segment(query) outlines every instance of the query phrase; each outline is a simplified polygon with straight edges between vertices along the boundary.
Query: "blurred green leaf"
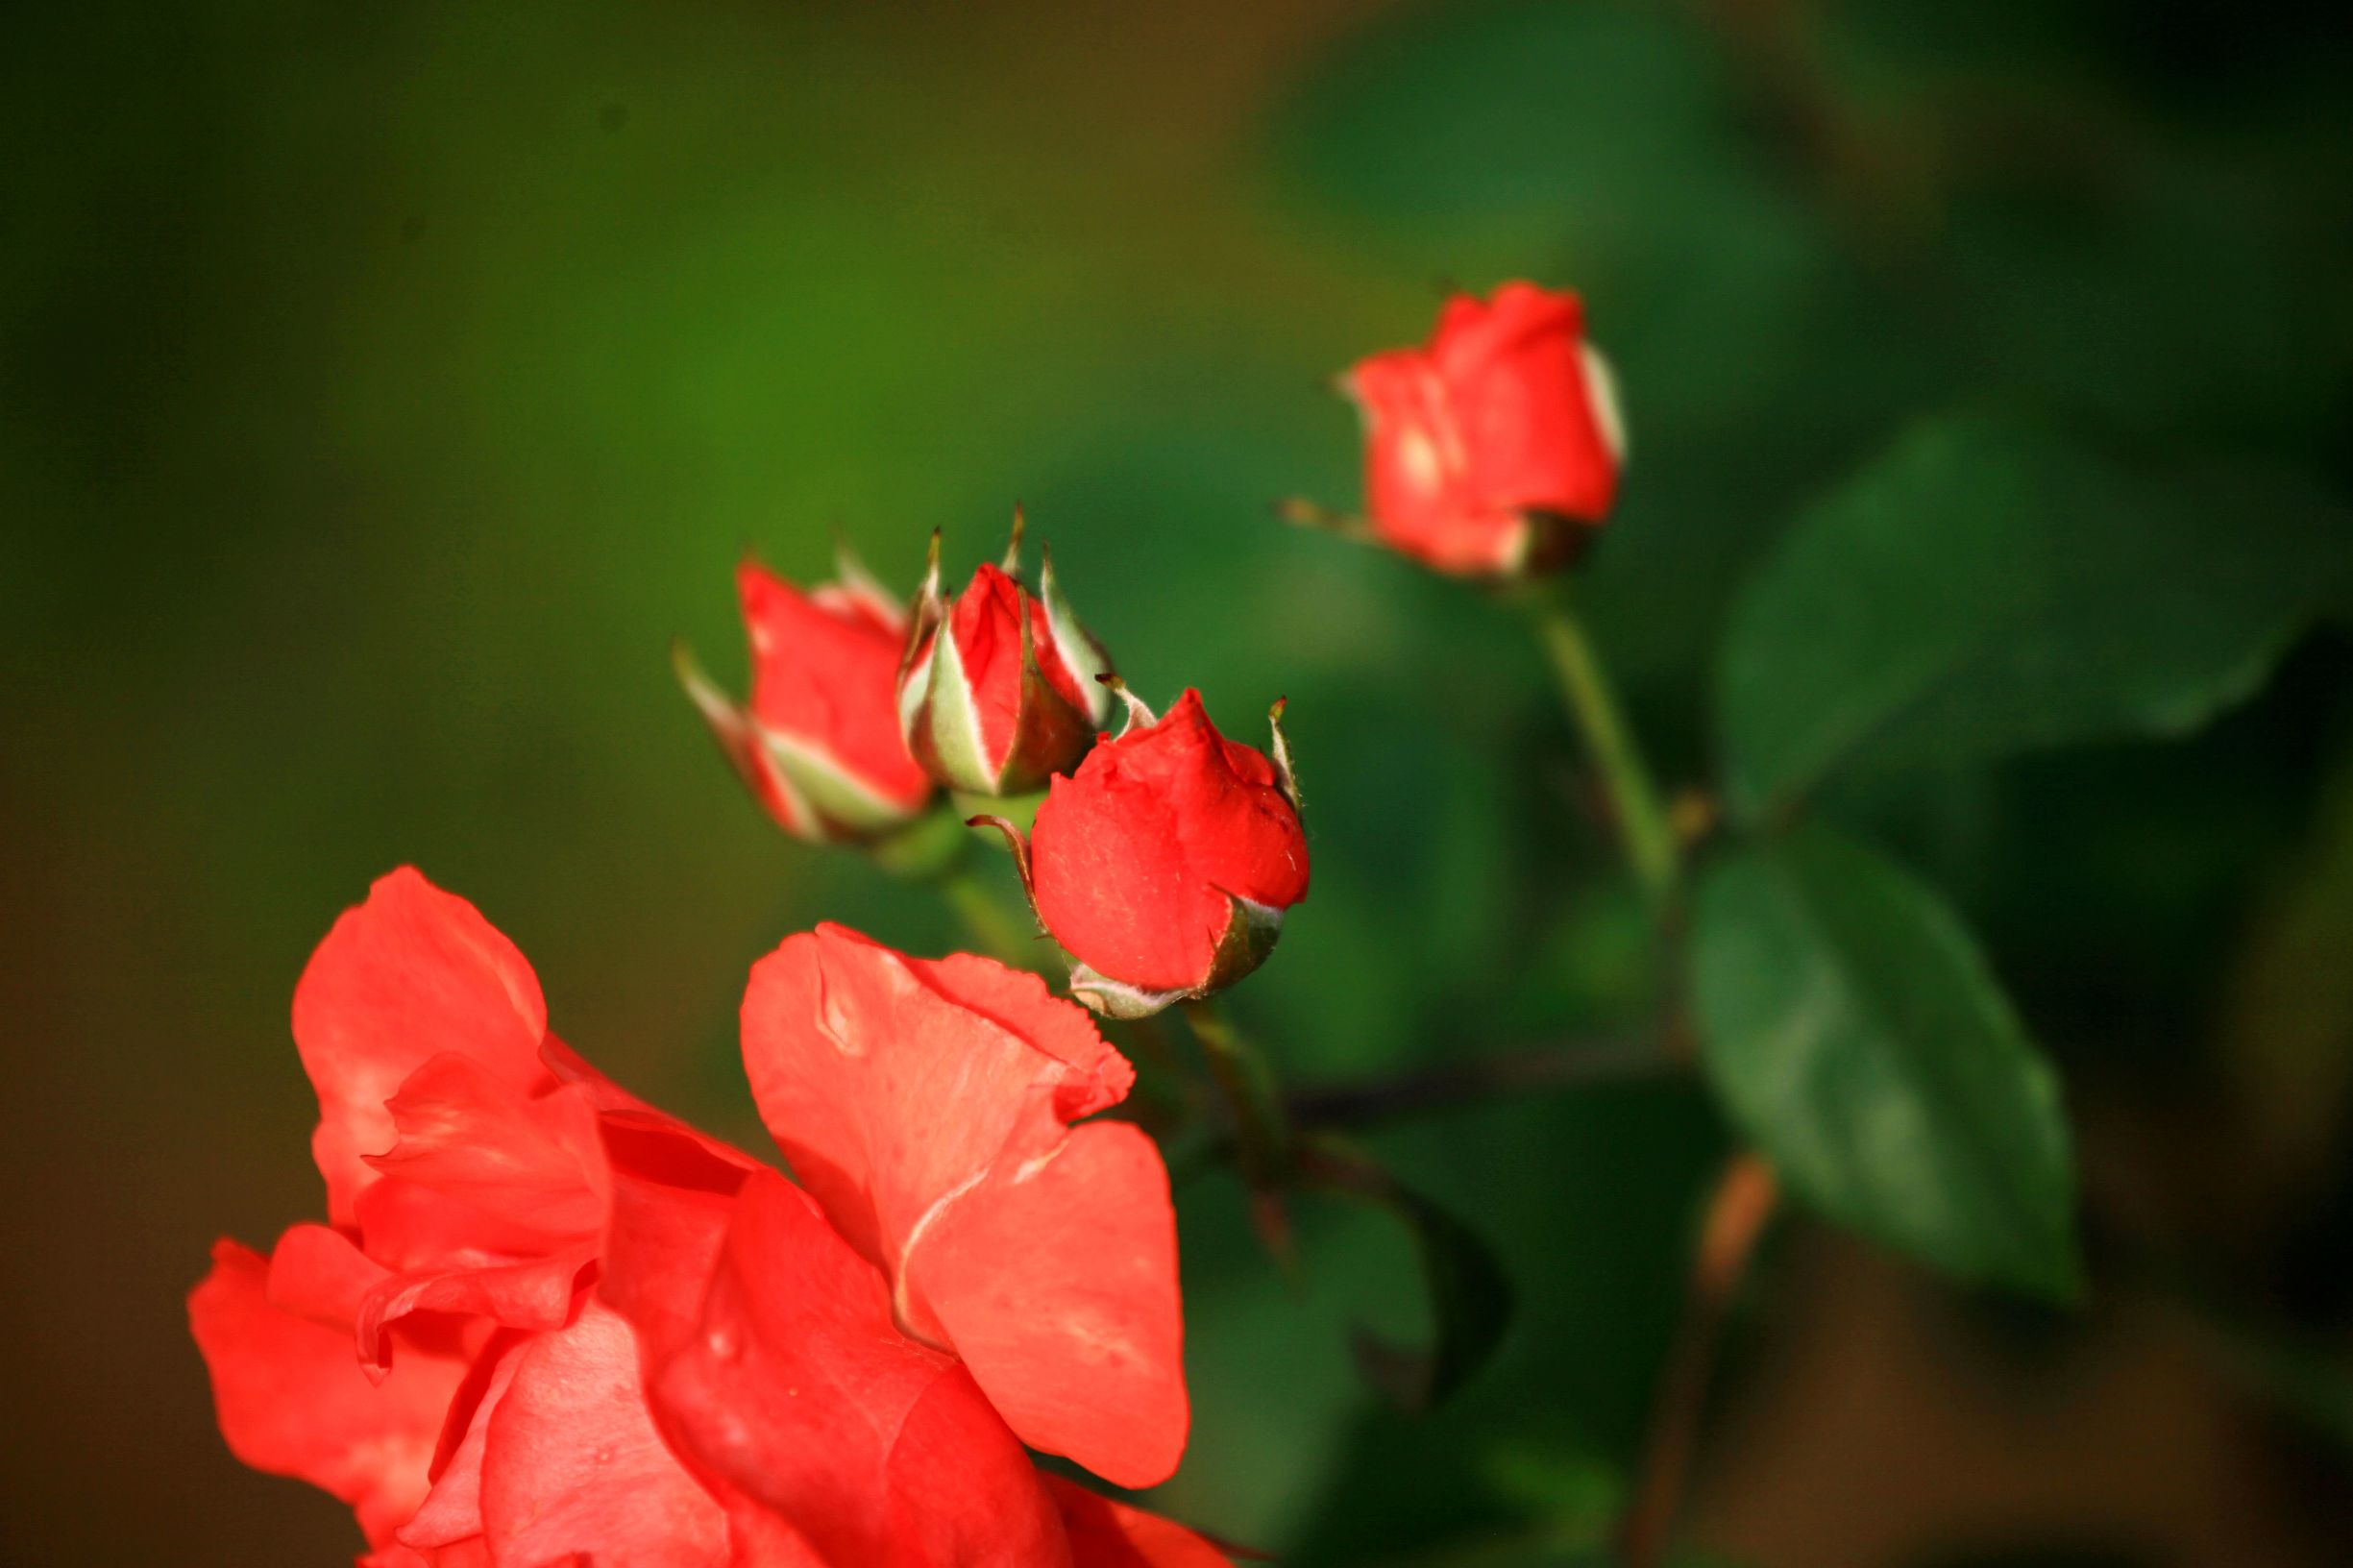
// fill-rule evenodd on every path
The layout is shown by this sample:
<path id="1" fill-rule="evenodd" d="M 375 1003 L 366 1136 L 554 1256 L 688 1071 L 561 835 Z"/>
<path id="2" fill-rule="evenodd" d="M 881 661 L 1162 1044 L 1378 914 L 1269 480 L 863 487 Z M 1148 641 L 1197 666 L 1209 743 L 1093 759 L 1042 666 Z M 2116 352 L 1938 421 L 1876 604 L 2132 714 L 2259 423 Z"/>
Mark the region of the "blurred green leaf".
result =
<path id="1" fill-rule="evenodd" d="M 2353 763 L 2341 761 L 2318 804 L 2315 820 L 2278 869 L 2228 970 L 2218 1022 L 2219 1054 L 2241 1091 L 2241 1104 L 2252 1132 L 2244 1157 L 2252 1167 L 2274 1179 L 2308 1183 L 2337 1160 L 2348 1090 L 2353 1088 L 2353 987 L 2346 986 L 2339 957 L 2353 939 Z"/>
<path id="2" fill-rule="evenodd" d="M 1385 242 L 1445 268 L 1513 269 L 1567 233 L 1603 246 L 1647 238 L 1703 212 L 1736 183 L 1740 147 L 1721 67 L 1701 29 L 1663 8 L 1527 0 L 1495 0 L 1479 6 L 1409 8 L 1355 37 L 1305 84 L 1278 131 L 1278 149 L 1285 170 L 1324 204 L 1370 222 Z"/>
<path id="3" fill-rule="evenodd" d="M 1966 1280 L 1999 1283 L 2063 1300 L 2078 1289 L 2070 1141 L 2055 1074 L 2025 1034 L 1971 936 L 1941 895 L 1871 849 L 1818 825 L 1739 853 L 1712 868 L 1700 890 L 1695 939 L 1695 988 L 1705 1066 L 1731 1115 L 1800 1193 L 1826 1214 Z"/>
<path id="4" fill-rule="evenodd" d="M 1841 767 L 1960 766 L 2027 749 L 2114 735 L 2186 733 L 2260 688 L 2280 655 L 2345 576 L 2353 535 L 2335 509 L 2289 480 L 2238 469 L 2143 478 L 2025 425 L 1972 416 L 1925 425 L 1802 519 L 1737 604 L 1722 657 L 1719 723 L 1732 804 L 1752 820 L 1786 804 Z"/>
<path id="5" fill-rule="evenodd" d="M 1605 1547 L 1626 1504 L 1627 1477 L 1620 1465 L 1591 1451 L 1523 1439 L 1502 1443 L 1487 1457 L 1485 1468 L 1488 1484 L 1536 1526 L 1549 1545 L 1561 1550 L 1600 1551 Z"/>
<path id="6" fill-rule="evenodd" d="M 1426 1346 L 1403 1345 L 1360 1324 L 1352 1332 L 1352 1351 L 1360 1373 L 1374 1389 L 1401 1409 L 1420 1412 L 1442 1401 L 1487 1361 L 1500 1342 L 1513 1311 L 1510 1283 L 1486 1240 L 1448 1211 L 1403 1185 L 1368 1159 L 1328 1144 L 1307 1151 L 1302 1164 L 1310 1183 L 1380 1205 L 1402 1221 L 1412 1238 L 1429 1307 L 1432 1337 Z"/>
<path id="7" fill-rule="evenodd" d="M 1634 1462 L 1648 1428 L 1654 1390 L 1684 1295 L 1691 1205 L 1725 1155 L 1722 1121 L 1696 1082 L 1664 1081 L 1481 1105 L 1454 1115 L 1400 1123 L 1371 1137 L 1383 1166 L 1458 1215 L 1471 1216 L 1503 1261 L 1514 1286 L 1515 1315 L 1492 1364 L 1434 1411 L 1409 1416 L 1383 1404 L 1363 1409 L 1345 1443 L 1326 1461 L 1325 1483 L 1288 1536 L 1277 1536 L 1287 1568 L 1351 1568 L 1409 1561 L 1477 1536 L 1522 1536 L 1538 1520 L 1497 1487 L 1488 1458 L 1501 1442 L 1525 1442 L 1555 1453 L 1591 1453 L 1623 1469 Z M 1389 1301 L 1360 1293 L 1350 1305 L 1368 1319 L 1401 1335 L 1411 1322 Z"/>

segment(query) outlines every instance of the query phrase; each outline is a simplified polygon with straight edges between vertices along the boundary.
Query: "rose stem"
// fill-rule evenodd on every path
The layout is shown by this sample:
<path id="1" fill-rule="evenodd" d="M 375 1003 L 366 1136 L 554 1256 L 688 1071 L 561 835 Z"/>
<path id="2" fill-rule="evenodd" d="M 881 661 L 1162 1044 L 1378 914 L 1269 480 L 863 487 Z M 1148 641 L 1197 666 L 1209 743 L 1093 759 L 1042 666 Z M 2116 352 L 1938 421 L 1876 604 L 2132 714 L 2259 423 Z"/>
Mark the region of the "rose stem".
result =
<path id="1" fill-rule="evenodd" d="M 1662 907 L 1673 891 L 1679 871 L 1679 843 L 1673 824 L 1659 798 L 1590 640 L 1560 594 L 1547 590 L 1532 600 L 1537 632 L 1575 722 L 1601 774 L 1630 865 L 1654 907 Z"/>
<path id="2" fill-rule="evenodd" d="M 942 894 L 976 942 L 988 954 L 1016 968 L 1034 968 L 1038 963 L 1038 946 L 1011 920 L 971 860 L 962 857 L 937 879 Z"/>
<path id="3" fill-rule="evenodd" d="M 1654 1402 L 1641 1473 L 1618 1537 L 1622 1568 L 1658 1568 L 1667 1550 L 1691 1465 L 1725 1323 L 1778 1197 L 1778 1183 L 1771 1167 L 1756 1154 L 1744 1152 L 1729 1159 L 1712 1192 L 1694 1259 L 1685 1309 Z"/>
<path id="4" fill-rule="evenodd" d="M 1280 1187 L 1290 1171 L 1290 1126 L 1269 1067 L 1236 1028 L 1215 998 L 1203 997 L 1185 1002 L 1186 1014 L 1236 1124 L 1238 1165 L 1251 1195 L 1254 1222 L 1264 1244 L 1287 1273 L 1293 1267 L 1295 1256 L 1288 1222 L 1281 1205 Z"/>
<path id="5" fill-rule="evenodd" d="M 1679 1065 L 1658 1045 L 1635 1041 L 1598 1040 L 1551 1047 L 1511 1051 L 1385 1079 L 1302 1088 L 1287 1097 L 1287 1114 L 1295 1125 L 1326 1130 L 1359 1128 L 1465 1104 L 1594 1084 L 1639 1081 L 1673 1074 Z"/>

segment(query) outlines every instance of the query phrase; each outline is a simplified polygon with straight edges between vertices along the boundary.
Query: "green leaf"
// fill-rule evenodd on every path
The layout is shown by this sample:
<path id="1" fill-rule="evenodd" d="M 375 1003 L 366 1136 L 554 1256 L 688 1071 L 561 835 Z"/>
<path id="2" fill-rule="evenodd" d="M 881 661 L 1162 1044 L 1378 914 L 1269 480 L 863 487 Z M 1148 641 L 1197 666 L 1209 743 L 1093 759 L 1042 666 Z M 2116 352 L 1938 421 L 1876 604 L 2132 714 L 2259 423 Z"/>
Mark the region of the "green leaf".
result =
<path id="1" fill-rule="evenodd" d="M 1869 848 L 1816 825 L 1721 861 L 1703 879 L 1695 915 L 1695 991 L 1705 1067 L 1728 1112 L 1802 1197 L 1828 1216 L 1965 1280 L 2007 1285 L 2053 1299 L 2071 1299 L 2079 1288 L 2070 1142 L 2054 1071 L 2027 1037 L 1971 936 L 1940 894 Z"/>
<path id="2" fill-rule="evenodd" d="M 1732 806 L 1750 820 L 1771 814 L 1846 765 L 1889 769 L 1976 764 L 2019 751 L 2104 737 L 2184 734 L 2260 689 L 2279 656 L 2348 576 L 2353 536 L 2340 511 L 2294 483 L 2243 469 L 2142 477 L 2027 426 L 1973 416 L 1925 425 L 1801 520 L 1736 605 L 1722 656 L 1719 720 Z"/>

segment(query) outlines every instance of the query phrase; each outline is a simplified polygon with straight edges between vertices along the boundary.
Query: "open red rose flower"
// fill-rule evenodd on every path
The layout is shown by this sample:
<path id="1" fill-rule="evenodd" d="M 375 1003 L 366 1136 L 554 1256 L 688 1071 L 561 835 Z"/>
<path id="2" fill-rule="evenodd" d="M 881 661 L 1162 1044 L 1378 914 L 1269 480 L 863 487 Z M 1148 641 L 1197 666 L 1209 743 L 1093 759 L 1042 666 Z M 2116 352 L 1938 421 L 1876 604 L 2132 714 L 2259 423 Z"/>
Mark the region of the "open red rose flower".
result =
<path id="1" fill-rule="evenodd" d="M 907 613 L 844 551 L 838 581 L 803 592 L 748 558 L 737 568 L 738 590 L 751 651 L 751 698 L 741 706 L 711 683 L 681 647 L 674 659 L 681 683 L 759 803 L 788 831 L 809 841 L 826 843 L 866 839 L 906 821 L 929 804 L 934 785 L 909 752 L 896 723 L 893 693 L 908 628 Z"/>
<path id="2" fill-rule="evenodd" d="M 897 679 L 897 712 L 907 747 L 932 778 L 950 788 L 981 796 L 1015 796 L 1034 790 L 1077 760 L 1109 714 L 1110 698 L 1097 679 L 1111 671 L 1109 656 L 1078 622 L 1060 589 L 1047 552 L 1034 597 L 1017 579 L 1022 521 L 1017 513 L 1003 566 L 982 564 L 963 593 L 950 600 L 942 591 L 937 533 Z"/>
<path id="3" fill-rule="evenodd" d="M 1071 992 L 1108 1017 L 1136 1017 L 1227 987 L 1255 969 L 1273 947 L 1287 909 L 1305 898 L 1309 886 L 1308 849 L 1277 708 L 1273 757 L 1219 735 L 1191 689 L 1159 720 L 1131 697 L 1129 727 L 1097 747 L 1072 775 L 1053 779 L 1037 812 L 1027 845 L 1025 870 L 1039 920 L 1074 959 Z"/>
<path id="4" fill-rule="evenodd" d="M 1376 540 L 1442 571 L 1483 577 L 1550 570 L 1571 556 L 1610 509 L 1627 452 L 1610 369 L 1584 338 L 1581 304 L 1575 294 L 1510 282 L 1486 301 L 1460 294 L 1448 300 L 1427 345 L 1377 355 L 1360 362 L 1342 380 L 1365 425 L 1367 526 Z"/>
<path id="5" fill-rule="evenodd" d="M 791 939 L 755 968 L 743 1013 L 746 1064 L 760 1113 L 803 1183 L 852 1246 L 886 1276 L 896 1319 L 919 1339 L 954 1353 L 1024 1443 L 1067 1458 L 1126 1487 L 1165 1481 L 1183 1452 L 1189 1416 L 1181 1367 L 1175 1237 L 1166 1174 L 1152 1139 L 1128 1122 L 1067 1124 L 1124 1099 L 1134 1071 L 1076 1005 L 1050 997 L 1040 978 L 969 954 L 934 962 L 914 961 L 836 925 Z"/>
<path id="6" fill-rule="evenodd" d="M 1186 1431 L 1172 1215 L 1158 1151 L 1132 1127 L 1066 1124 L 1125 1092 L 1127 1065 L 1035 979 L 970 957 L 925 965 L 832 927 L 793 941 L 762 966 L 746 1012 L 762 1111 L 807 1174 L 806 1188 L 629 1097 L 551 1036 L 533 971 L 473 907 L 403 870 L 336 923 L 297 987 L 295 1039 L 322 1105 L 313 1152 L 327 1185 L 330 1223 L 294 1226 L 267 1258 L 225 1240 L 188 1306 L 230 1448 L 256 1468 L 307 1480 L 355 1507 L 373 1568 L 1208 1568 L 1227 1558 L 1194 1533 L 1035 1468 L 1025 1439 L 1131 1482 L 1165 1477 Z"/>

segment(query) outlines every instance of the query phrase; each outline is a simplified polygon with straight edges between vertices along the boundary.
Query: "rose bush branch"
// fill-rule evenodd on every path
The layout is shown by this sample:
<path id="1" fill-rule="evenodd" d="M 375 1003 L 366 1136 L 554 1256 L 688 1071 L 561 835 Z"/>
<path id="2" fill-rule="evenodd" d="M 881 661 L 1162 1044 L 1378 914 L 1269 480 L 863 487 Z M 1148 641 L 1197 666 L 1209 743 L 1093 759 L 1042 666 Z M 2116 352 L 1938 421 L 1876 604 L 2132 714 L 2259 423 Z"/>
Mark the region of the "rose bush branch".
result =
<path id="1" fill-rule="evenodd" d="M 1653 908 L 1663 907 L 1672 897 L 1679 874 L 1680 840 L 1591 640 L 1560 591 L 1539 587 L 1527 595 L 1533 625 L 1571 718 L 1579 729 L 1604 787 L 1629 863 Z"/>
<path id="2" fill-rule="evenodd" d="M 1287 1273 L 1296 1266 L 1296 1248 L 1282 1194 L 1294 1175 L 1293 1131 L 1287 1111 L 1268 1063 L 1234 1026 L 1226 1011 L 1212 997 L 1188 1001 L 1185 1011 L 1233 1121 L 1237 1164 L 1251 1198 L 1253 1221 L 1265 1247 Z"/>
<path id="3" fill-rule="evenodd" d="M 1023 931 L 1021 923 L 1010 915 L 977 865 L 965 858 L 935 880 L 940 893 L 982 950 L 1011 967 L 1034 970 L 1040 966 L 1041 948 L 1034 931 Z"/>
<path id="4" fill-rule="evenodd" d="M 1779 1184 L 1771 1166 L 1754 1153 L 1742 1152 L 1727 1163 L 1710 1195 L 1694 1256 L 1684 1312 L 1654 1402 L 1641 1470 L 1618 1535 L 1621 1568 L 1660 1568 L 1666 1557 L 1693 1460 L 1726 1323 L 1778 1203 Z"/>
<path id="5" fill-rule="evenodd" d="M 1669 1077 L 1687 1069 L 1663 1044 L 1637 1041 L 1595 1040 L 1546 1048 L 1515 1050 L 1363 1082 L 1305 1087 L 1286 1096 L 1287 1118 L 1303 1130 L 1353 1130 L 1492 1100 L 1529 1096 L 1591 1086 Z"/>

